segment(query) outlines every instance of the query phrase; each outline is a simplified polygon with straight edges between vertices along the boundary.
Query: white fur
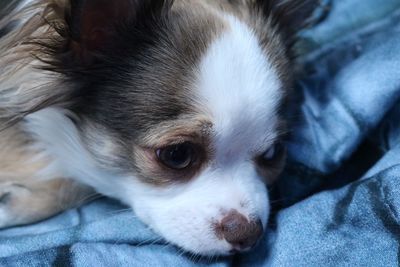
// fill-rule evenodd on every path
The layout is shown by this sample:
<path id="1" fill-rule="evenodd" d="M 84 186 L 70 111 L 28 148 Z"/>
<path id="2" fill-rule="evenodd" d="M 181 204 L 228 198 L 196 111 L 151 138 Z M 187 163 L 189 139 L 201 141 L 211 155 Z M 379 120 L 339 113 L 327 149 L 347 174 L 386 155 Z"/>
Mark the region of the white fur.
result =
<path id="1" fill-rule="evenodd" d="M 215 135 L 216 155 L 215 161 L 195 179 L 187 184 L 168 189 L 156 190 L 151 195 L 148 190 L 132 188 L 134 198 L 132 205 L 138 216 L 169 240 L 188 250 L 203 254 L 225 254 L 232 248 L 227 242 L 217 239 L 211 226 L 212 222 L 222 219 L 225 212 L 234 208 L 246 216 L 258 216 L 265 227 L 269 213 L 268 195 L 265 186 L 256 172 L 253 159 L 258 154 L 266 150 L 276 138 L 277 116 L 276 111 L 281 95 L 281 85 L 275 70 L 268 61 L 258 44 L 258 40 L 248 27 L 229 16 L 230 29 L 213 43 L 202 60 L 199 69 L 197 85 L 198 102 L 208 112 L 213 121 Z"/>
<path id="2" fill-rule="evenodd" d="M 241 150 L 251 153 L 256 151 L 261 152 L 265 151 L 276 137 L 277 117 L 277 107 L 282 96 L 281 83 L 275 70 L 263 52 L 255 35 L 248 27 L 233 17 L 227 17 L 231 28 L 214 42 L 200 66 L 199 85 L 201 100 L 214 120 L 214 128 L 218 135 L 217 140 L 219 155 L 222 161 L 224 157 L 230 161 L 238 159 Z"/>
<path id="3" fill-rule="evenodd" d="M 216 158 L 199 176 L 187 183 L 165 187 L 153 187 L 141 182 L 133 176 L 122 176 L 103 169 L 90 155 L 81 140 L 78 131 L 73 123 L 61 109 L 46 109 L 31 115 L 27 119 L 27 129 L 34 134 L 45 153 L 55 159 L 47 173 L 62 173 L 64 177 L 71 177 L 94 187 L 101 193 L 118 198 L 132 206 L 138 217 L 169 241 L 191 252 L 210 255 L 228 253 L 231 247 L 226 241 L 217 239 L 213 229 L 213 223 L 218 222 L 230 209 L 235 209 L 244 215 L 259 217 L 265 227 L 269 213 L 269 207 L 267 191 L 256 171 L 253 158 L 271 145 L 276 133 L 276 106 L 281 95 L 279 81 L 275 71 L 262 51 L 255 36 L 248 27 L 231 17 L 227 17 L 230 28 L 212 43 L 199 66 L 195 93 L 200 104 L 212 119 L 215 133 Z"/>
<path id="4" fill-rule="evenodd" d="M 124 181 L 127 177 L 117 177 L 117 175 L 102 169 L 100 165 L 94 160 L 82 142 L 78 130 L 75 125 L 67 115 L 68 113 L 64 110 L 56 108 L 47 108 L 30 115 L 26 117 L 25 127 L 32 135 L 36 140 L 35 144 L 32 149 L 43 151 L 39 157 L 46 157 L 52 159 L 52 163 L 36 175 L 41 178 L 63 177 L 72 178 L 93 187 L 101 193 L 124 200 Z"/>
<path id="5" fill-rule="evenodd" d="M 268 196 L 265 185 L 261 181 L 255 170 L 253 158 L 267 149 L 276 137 L 277 116 L 276 111 L 281 95 L 281 85 L 275 70 L 268 61 L 260 47 L 256 37 L 249 28 L 232 17 L 226 17 L 231 28 L 213 43 L 200 63 L 197 85 L 198 102 L 209 114 L 213 121 L 215 136 L 216 160 L 192 182 L 161 197 L 157 196 L 151 197 L 144 195 L 135 210 L 139 217 L 148 218 L 147 222 L 168 239 L 191 251 L 203 254 L 223 254 L 230 250 L 230 245 L 225 242 L 217 239 L 209 223 L 223 218 L 221 211 L 237 210 L 246 216 L 259 216 L 265 227 L 269 212 Z"/>

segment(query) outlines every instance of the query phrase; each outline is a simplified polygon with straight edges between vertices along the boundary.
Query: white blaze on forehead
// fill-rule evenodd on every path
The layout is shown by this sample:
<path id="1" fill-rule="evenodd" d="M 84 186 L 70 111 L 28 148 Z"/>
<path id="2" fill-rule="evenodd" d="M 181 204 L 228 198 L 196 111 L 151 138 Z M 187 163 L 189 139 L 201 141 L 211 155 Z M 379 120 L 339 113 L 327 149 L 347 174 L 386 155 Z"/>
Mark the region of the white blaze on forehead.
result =
<path id="1" fill-rule="evenodd" d="M 263 140 L 274 139 L 277 116 L 277 109 L 282 95 L 281 84 L 276 70 L 269 61 L 265 53 L 260 46 L 258 39 L 248 26 L 233 17 L 225 17 L 229 24 L 226 31 L 213 42 L 204 56 L 200 64 L 199 85 L 201 100 L 211 114 L 217 136 L 216 144 L 218 153 L 219 147 L 227 153 L 237 154 L 238 151 L 253 149 L 259 150 Z M 230 148 L 230 152 L 225 149 Z"/>

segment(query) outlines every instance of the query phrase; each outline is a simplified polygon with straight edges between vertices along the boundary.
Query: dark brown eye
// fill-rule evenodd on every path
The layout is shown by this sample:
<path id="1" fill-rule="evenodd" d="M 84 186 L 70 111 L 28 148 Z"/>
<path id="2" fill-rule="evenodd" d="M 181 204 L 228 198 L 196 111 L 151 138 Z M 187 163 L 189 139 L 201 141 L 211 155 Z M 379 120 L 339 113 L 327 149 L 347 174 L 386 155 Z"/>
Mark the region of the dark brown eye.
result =
<path id="1" fill-rule="evenodd" d="M 156 154 L 161 163 L 168 167 L 172 169 L 179 170 L 185 169 L 191 165 L 196 159 L 196 151 L 195 146 L 191 143 L 187 142 L 181 144 L 173 145 L 169 146 L 156 150 Z"/>
<path id="2" fill-rule="evenodd" d="M 273 184 L 276 179 L 278 178 L 284 167 L 285 160 L 286 156 L 286 151 L 285 147 L 282 143 L 278 142 L 268 148 L 264 153 L 258 155 L 255 159 L 256 169 L 259 175 L 264 178 L 264 181 L 269 185 Z"/>
<path id="3" fill-rule="evenodd" d="M 271 162 L 278 158 L 282 153 L 284 150 L 283 145 L 280 143 L 276 143 L 268 149 L 266 150 L 262 156 L 262 160 L 265 162 Z"/>

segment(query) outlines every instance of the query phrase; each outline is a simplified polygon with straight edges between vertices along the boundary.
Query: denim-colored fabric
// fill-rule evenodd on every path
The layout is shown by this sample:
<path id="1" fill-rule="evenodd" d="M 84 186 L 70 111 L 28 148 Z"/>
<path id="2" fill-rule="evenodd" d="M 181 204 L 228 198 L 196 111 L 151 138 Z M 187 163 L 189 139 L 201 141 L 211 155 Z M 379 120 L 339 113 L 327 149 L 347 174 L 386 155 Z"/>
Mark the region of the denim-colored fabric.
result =
<path id="1" fill-rule="evenodd" d="M 301 59 L 306 66 L 303 79 L 299 80 L 296 92 L 300 107 L 292 116 L 295 127 L 289 145 L 290 163 L 283 177 L 271 191 L 276 193 L 274 203 L 279 203 L 266 235 L 258 247 L 249 253 L 232 257 L 215 259 L 200 259 L 187 254 L 168 244 L 137 220 L 133 214 L 115 201 L 103 198 L 77 209 L 71 210 L 37 224 L 0 231 L 0 266 L 232 266 L 399 266 L 400 260 L 400 0 L 335 0 L 321 2 L 330 3 L 330 11 L 318 25 L 301 33 L 305 41 L 299 47 L 307 54 Z"/>

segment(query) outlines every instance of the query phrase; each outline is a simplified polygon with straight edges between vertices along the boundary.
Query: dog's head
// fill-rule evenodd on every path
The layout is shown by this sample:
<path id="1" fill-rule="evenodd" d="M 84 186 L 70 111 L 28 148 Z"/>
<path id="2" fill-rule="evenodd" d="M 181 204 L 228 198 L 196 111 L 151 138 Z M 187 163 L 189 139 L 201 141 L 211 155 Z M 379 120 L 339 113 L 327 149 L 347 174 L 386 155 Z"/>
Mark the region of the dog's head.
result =
<path id="1" fill-rule="evenodd" d="M 77 131 L 70 130 L 68 141 L 63 141 L 62 134 L 56 134 L 51 149 L 64 166 L 68 166 L 71 175 L 95 187 L 101 192 L 118 198 L 133 207 L 138 217 L 169 241 L 189 251 L 205 255 L 223 254 L 246 250 L 255 245 L 266 227 L 270 208 L 266 185 L 276 179 L 282 168 L 285 154 L 281 139 L 285 129 L 280 109 L 291 80 L 289 44 L 294 32 L 311 9 L 311 1 L 216 1 L 180 0 L 118 1 L 94 0 L 90 1 L 73 1 L 67 17 L 68 30 L 60 29 L 64 39 L 51 45 L 51 68 L 63 74 L 64 84 L 71 87 L 73 104 L 70 108 L 78 118 L 74 121 Z M 66 122 L 61 126 L 51 126 L 58 131 L 72 127 Z M 63 122 L 51 116 L 46 116 L 59 123 Z M 97 169 L 89 175 L 89 171 L 94 165 Z M 47 142 L 52 139 L 47 129 Z M 63 146 L 69 148 L 63 152 Z"/>

